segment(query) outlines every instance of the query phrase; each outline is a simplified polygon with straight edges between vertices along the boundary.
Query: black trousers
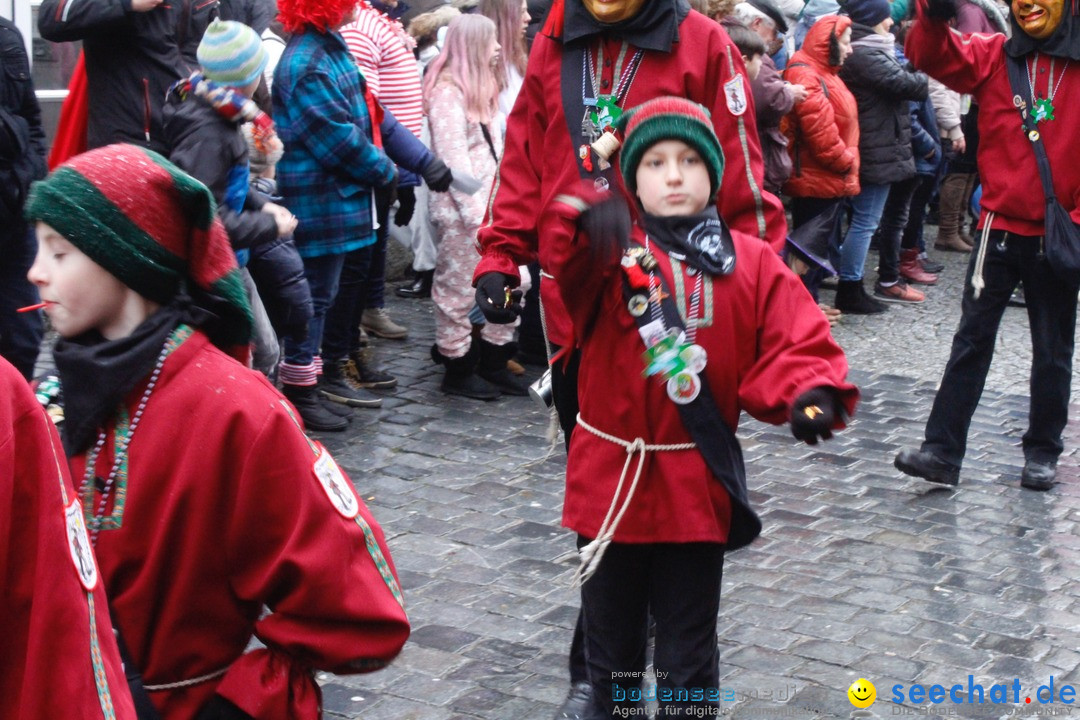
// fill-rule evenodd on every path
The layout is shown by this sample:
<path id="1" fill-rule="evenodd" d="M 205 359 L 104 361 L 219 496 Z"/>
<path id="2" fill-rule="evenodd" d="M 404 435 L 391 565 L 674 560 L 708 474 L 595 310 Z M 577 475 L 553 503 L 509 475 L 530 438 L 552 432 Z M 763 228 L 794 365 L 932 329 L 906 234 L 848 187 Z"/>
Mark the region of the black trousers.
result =
<path id="1" fill-rule="evenodd" d="M 883 283 L 894 283 L 899 280 L 899 257 L 905 229 L 908 224 L 912 197 L 919 185 L 920 176 L 916 175 L 911 178 L 893 183 L 890 187 L 889 192 L 879 225 L 876 238 L 879 255 L 879 281 Z M 907 245 L 905 249 L 915 245 Z"/>
<path id="2" fill-rule="evenodd" d="M 974 297 L 971 282 L 981 237 L 971 255 L 962 302 L 962 317 L 953 341 L 951 354 L 927 424 L 923 448 L 958 467 L 962 464 L 971 419 L 980 399 L 991 362 L 1000 321 L 1013 290 L 1022 281 L 1032 337 L 1033 359 L 1030 380 L 1029 425 L 1022 442 L 1025 459 L 1045 462 L 1056 460 L 1063 450 L 1062 433 L 1067 423 L 1076 319 L 1078 285 L 1057 279 L 1042 251 L 1041 238 L 1020 236 L 1002 231 L 991 231 L 983 271 L 985 286 L 979 298 Z"/>
<path id="3" fill-rule="evenodd" d="M 903 232 L 901 244 L 901 249 L 907 249 L 917 247 L 922 251 L 926 248 L 923 238 L 923 231 L 929 202 L 937 190 L 941 177 L 940 173 L 935 175 L 917 175 L 918 183 L 912 195 L 910 204 L 907 224 Z"/>
<path id="4" fill-rule="evenodd" d="M 653 663 L 657 675 L 656 692 L 660 707 L 658 718 L 691 717 L 687 710 L 720 707 L 717 626 L 724 553 L 723 546 L 715 543 L 673 543 L 635 544 L 611 543 L 596 573 L 583 584 L 581 592 L 588 678 L 593 687 L 594 705 L 604 709 L 598 717 L 621 717 L 616 711 L 640 704 L 640 684 L 645 671 L 645 648 L 649 614 L 654 618 L 656 630 Z M 579 536 L 579 548 L 590 540 Z"/>

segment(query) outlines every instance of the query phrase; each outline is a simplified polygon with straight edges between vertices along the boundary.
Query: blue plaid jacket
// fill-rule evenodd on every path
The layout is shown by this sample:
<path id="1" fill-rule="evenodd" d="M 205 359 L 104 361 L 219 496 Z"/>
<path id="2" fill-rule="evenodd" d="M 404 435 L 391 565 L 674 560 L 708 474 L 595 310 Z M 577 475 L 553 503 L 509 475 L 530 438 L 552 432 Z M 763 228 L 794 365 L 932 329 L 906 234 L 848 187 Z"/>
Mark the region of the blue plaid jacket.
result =
<path id="1" fill-rule="evenodd" d="M 372 141 L 371 121 L 364 97 L 365 82 L 341 35 L 333 31 L 322 33 L 309 28 L 291 38 L 274 73 L 273 114 L 277 132 L 284 144 L 284 154 L 276 169 L 283 203 L 299 220 L 295 237 L 300 256 L 309 257 L 342 253 L 374 243 L 372 188 L 385 186 L 395 178 L 395 165 Z"/>

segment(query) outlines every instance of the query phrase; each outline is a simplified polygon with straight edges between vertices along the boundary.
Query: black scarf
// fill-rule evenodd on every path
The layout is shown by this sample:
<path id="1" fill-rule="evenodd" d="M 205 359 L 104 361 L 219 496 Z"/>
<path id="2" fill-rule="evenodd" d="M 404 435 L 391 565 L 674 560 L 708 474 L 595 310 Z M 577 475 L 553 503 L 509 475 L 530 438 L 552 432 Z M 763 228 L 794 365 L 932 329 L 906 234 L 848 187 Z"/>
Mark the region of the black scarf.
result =
<path id="1" fill-rule="evenodd" d="M 1011 11 L 1009 15 L 1009 23 L 1012 29 L 1012 35 L 1005 43 L 1005 52 L 1012 57 L 1021 57 L 1036 52 L 1045 55 L 1076 60 L 1080 60 L 1080 15 L 1075 11 L 1080 10 L 1077 0 L 1065 0 L 1060 25 L 1050 37 L 1040 40 L 1033 38 L 1021 29 Z"/>
<path id="2" fill-rule="evenodd" d="M 656 243 L 666 254 L 703 272 L 716 276 L 731 274 L 735 270 L 736 256 L 733 240 L 729 230 L 719 217 L 715 205 L 710 205 L 701 214 L 686 216 L 661 217 L 642 212 L 642 222 L 651 241 Z"/>
<path id="3" fill-rule="evenodd" d="M 679 40 L 679 25 L 691 9 L 687 0 L 647 0 L 633 17 L 616 23 L 602 23 L 591 15 L 580 0 L 566 0 L 564 20 L 563 42 L 567 43 L 597 35 L 619 38 L 640 49 L 670 52 L 673 44 Z"/>
<path id="4" fill-rule="evenodd" d="M 133 388 L 151 372 L 166 340 L 176 327 L 185 322 L 197 325 L 203 311 L 191 307 L 187 298 L 181 296 L 149 317 L 128 336 L 115 340 L 107 340 L 95 329 L 73 338 L 58 340 L 53 352 L 65 399 L 63 433 L 65 452 L 71 457 L 87 450 L 95 441 L 99 432 Z"/>

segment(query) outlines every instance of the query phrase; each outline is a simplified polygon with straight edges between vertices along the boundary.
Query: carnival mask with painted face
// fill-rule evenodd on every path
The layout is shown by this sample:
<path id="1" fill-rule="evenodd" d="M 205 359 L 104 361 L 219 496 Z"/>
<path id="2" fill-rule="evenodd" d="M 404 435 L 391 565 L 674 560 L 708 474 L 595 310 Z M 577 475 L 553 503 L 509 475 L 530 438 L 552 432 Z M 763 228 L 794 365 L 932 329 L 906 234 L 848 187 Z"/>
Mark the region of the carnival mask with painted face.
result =
<path id="1" fill-rule="evenodd" d="M 1041 40 L 1048 38 L 1056 31 L 1062 21 L 1064 9 L 1064 0 L 1011 0 L 1011 10 L 1015 19 L 1021 30 L 1034 39 Z"/>
<path id="2" fill-rule="evenodd" d="M 634 17 L 644 4 L 645 0 L 581 0 L 585 8 L 597 21 L 607 24 L 617 23 Z"/>

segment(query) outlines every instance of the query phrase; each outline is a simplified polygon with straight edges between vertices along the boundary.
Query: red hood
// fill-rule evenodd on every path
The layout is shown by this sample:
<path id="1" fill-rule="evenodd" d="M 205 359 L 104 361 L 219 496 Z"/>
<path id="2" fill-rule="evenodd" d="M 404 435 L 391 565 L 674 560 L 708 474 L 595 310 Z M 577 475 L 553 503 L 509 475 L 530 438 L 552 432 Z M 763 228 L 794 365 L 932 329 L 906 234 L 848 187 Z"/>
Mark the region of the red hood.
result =
<path id="1" fill-rule="evenodd" d="M 840 67 L 829 63 L 831 45 L 834 38 L 842 34 L 853 23 L 848 16 L 826 15 L 821 17 L 806 34 L 802 48 L 792 57 L 792 62 L 805 62 L 824 72 L 838 73 Z"/>

